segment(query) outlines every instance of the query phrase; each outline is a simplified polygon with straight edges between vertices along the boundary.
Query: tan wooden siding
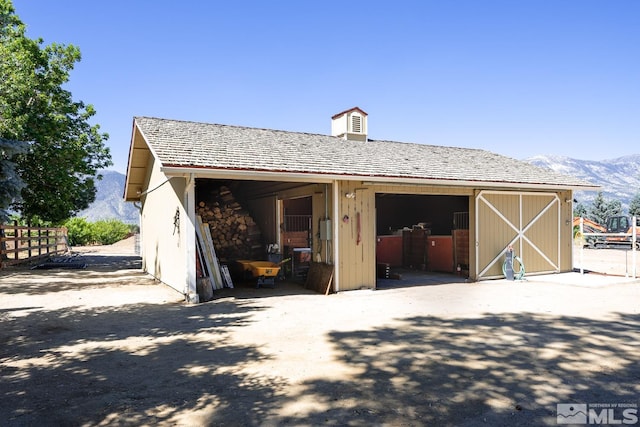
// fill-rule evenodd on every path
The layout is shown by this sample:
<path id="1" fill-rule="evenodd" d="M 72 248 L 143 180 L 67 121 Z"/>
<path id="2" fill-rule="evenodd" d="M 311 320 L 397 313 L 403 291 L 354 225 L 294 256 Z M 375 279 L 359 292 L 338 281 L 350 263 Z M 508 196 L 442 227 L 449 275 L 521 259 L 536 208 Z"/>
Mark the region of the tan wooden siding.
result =
<path id="1" fill-rule="evenodd" d="M 476 225 L 477 229 L 476 258 L 477 279 L 503 277 L 502 268 L 505 252 L 508 246 L 512 244 L 515 254 L 521 258 L 528 274 L 567 271 L 571 269 L 571 246 L 568 240 L 571 230 L 570 221 L 565 218 L 570 210 L 570 204 L 565 201 L 571 196 L 571 192 L 547 193 L 492 191 L 479 192 L 476 198 L 477 206 Z"/>
<path id="2" fill-rule="evenodd" d="M 523 224 L 532 224 L 524 233 L 525 239 L 520 240 L 521 247 L 518 249 L 523 262 L 526 258 L 525 268 L 530 272 L 554 272 L 559 270 L 559 223 L 557 203 L 557 199 L 549 197 L 525 197 L 523 200 Z M 536 218 L 536 212 L 541 212 L 540 216 Z M 542 212 L 548 206 L 551 208 Z"/>
<path id="3" fill-rule="evenodd" d="M 559 242 L 558 213 L 558 204 L 556 198 L 551 198 L 537 197 L 535 202 L 548 202 L 546 206 L 542 206 L 538 203 L 532 203 L 531 198 L 525 198 L 523 205 L 523 219 L 526 218 L 522 223 L 531 225 L 524 233 L 525 239 L 520 239 L 520 247 L 517 249 L 528 272 L 553 272 L 558 271 L 559 267 L 558 259 L 559 255 L 558 240 Z M 541 212 L 540 216 L 535 218 L 535 212 Z"/>
<path id="4" fill-rule="evenodd" d="M 572 223 L 573 217 L 573 203 L 572 205 L 573 193 L 571 190 L 558 193 L 561 208 L 560 215 L 561 219 L 560 246 L 560 271 L 565 272 L 573 270 L 573 227 Z"/>
<path id="5" fill-rule="evenodd" d="M 375 232 L 375 194 L 372 190 L 362 186 L 357 182 L 339 182 L 338 201 L 339 223 L 338 227 L 339 257 L 340 281 L 339 286 L 340 290 L 351 290 L 365 288 L 375 288 L 376 281 L 375 262 L 375 249 L 376 245 Z M 356 196 L 351 199 L 345 196 L 352 193 Z"/>
<path id="6" fill-rule="evenodd" d="M 490 269 L 483 273 L 483 276 L 497 276 L 502 274 L 501 270 L 502 262 L 492 262 L 496 256 L 504 251 L 508 243 L 514 239 L 516 233 L 506 222 L 501 219 L 500 214 L 501 214 L 511 221 L 515 221 L 517 217 L 517 206 L 518 196 L 505 194 L 489 194 L 484 197 L 496 210 L 492 209 L 480 203 L 478 207 L 479 211 L 479 215 L 477 223 L 476 237 L 478 244 L 477 256 L 479 265 L 478 271 L 481 273 L 488 265 Z"/>
<path id="7" fill-rule="evenodd" d="M 330 218 L 333 207 L 331 195 L 333 186 L 322 184 L 317 186 L 312 196 L 312 240 L 313 260 L 328 263 L 333 263 L 332 244 L 332 240 L 327 241 L 320 239 L 320 221 Z"/>

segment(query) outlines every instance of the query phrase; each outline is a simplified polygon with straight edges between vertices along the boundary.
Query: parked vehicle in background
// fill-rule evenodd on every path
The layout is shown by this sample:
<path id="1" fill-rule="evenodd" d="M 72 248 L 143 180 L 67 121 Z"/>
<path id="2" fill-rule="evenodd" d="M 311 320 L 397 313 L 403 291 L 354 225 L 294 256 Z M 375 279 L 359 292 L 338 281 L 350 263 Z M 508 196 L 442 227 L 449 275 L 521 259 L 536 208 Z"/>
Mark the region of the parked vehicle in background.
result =
<path id="1" fill-rule="evenodd" d="M 605 233 L 607 229 L 606 226 L 601 225 L 594 221 L 587 218 L 576 216 L 573 220 L 574 238 L 580 237 L 582 246 L 591 248 L 595 247 L 595 244 L 598 239 L 593 233 Z M 583 237 L 580 233 L 580 225 L 582 221 L 582 231 L 587 235 Z"/>
<path id="2" fill-rule="evenodd" d="M 628 246 L 632 245 L 634 229 L 633 224 L 633 218 L 635 218 L 636 224 L 635 230 L 636 236 L 636 248 L 640 250 L 640 218 L 625 216 L 612 216 L 607 219 L 606 226 L 606 230 L 603 234 L 603 236 L 598 236 L 595 242 L 595 247 Z"/>

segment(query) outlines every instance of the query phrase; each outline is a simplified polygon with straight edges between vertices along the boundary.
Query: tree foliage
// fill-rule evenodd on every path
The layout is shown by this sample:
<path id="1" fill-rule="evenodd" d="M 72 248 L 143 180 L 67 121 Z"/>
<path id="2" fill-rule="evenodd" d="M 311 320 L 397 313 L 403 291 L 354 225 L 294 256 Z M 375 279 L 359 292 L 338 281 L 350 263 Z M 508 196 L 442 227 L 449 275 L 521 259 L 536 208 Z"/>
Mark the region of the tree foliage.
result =
<path id="1" fill-rule="evenodd" d="M 574 208 L 573 216 L 577 217 L 586 217 L 587 215 L 587 209 L 583 203 L 577 203 Z"/>
<path id="2" fill-rule="evenodd" d="M 8 217 L 8 207 L 19 198 L 20 192 L 24 186 L 24 183 L 17 172 L 15 163 L 12 159 L 17 155 L 26 151 L 26 144 L 16 141 L 12 141 L 0 138 L 0 222 L 6 221 Z"/>
<path id="3" fill-rule="evenodd" d="M 622 206 L 620 200 L 607 200 L 603 197 L 603 192 L 599 191 L 588 212 L 588 218 L 600 224 L 605 224 L 608 217 L 619 215 L 622 213 Z"/>
<path id="4" fill-rule="evenodd" d="M 95 198 L 95 178 L 99 179 L 98 170 L 112 165 L 109 149 L 103 144 L 109 135 L 99 132 L 99 125 L 91 125 L 89 121 L 95 114 L 94 108 L 79 101 L 74 101 L 71 93 L 63 88 L 75 63 L 81 60 L 80 50 L 72 45 L 51 44 L 45 46 L 42 39 L 31 40 L 25 36 L 25 26 L 17 16 L 10 0 L 0 0 L 0 97 L 0 137 L 20 141 L 29 141 L 28 150 L 16 157 L 17 171 L 25 184 L 21 192 L 21 200 L 14 205 L 27 219 L 36 216 L 54 223 L 60 223 L 88 206 Z"/>
<path id="5" fill-rule="evenodd" d="M 629 213 L 631 216 L 635 216 L 639 218 L 640 218 L 640 193 L 637 193 L 633 198 L 630 203 L 629 208 Z"/>

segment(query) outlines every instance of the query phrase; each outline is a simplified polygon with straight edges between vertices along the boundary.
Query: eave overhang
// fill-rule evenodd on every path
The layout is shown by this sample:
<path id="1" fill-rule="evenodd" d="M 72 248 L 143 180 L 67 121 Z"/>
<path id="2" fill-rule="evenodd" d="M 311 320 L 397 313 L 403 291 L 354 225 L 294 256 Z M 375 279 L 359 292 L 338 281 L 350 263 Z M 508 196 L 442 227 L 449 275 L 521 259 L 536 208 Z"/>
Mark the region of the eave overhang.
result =
<path id="1" fill-rule="evenodd" d="M 489 188 L 494 189 L 521 189 L 543 191 L 564 191 L 568 190 L 579 191 L 596 191 L 600 189 L 598 185 L 586 186 L 571 186 L 555 184 L 512 182 L 499 182 L 470 180 L 403 177 L 330 174 L 303 172 L 232 169 L 220 169 L 204 167 L 178 166 L 163 166 L 160 170 L 167 176 L 181 176 L 186 177 L 192 174 L 197 178 L 241 180 L 273 181 L 319 183 L 331 183 L 338 180 L 363 182 L 372 185 L 402 185 L 463 187 L 479 189 Z"/>
<path id="2" fill-rule="evenodd" d="M 127 171 L 124 192 L 123 196 L 125 201 L 132 202 L 140 200 L 140 195 L 147 179 L 149 160 L 152 155 L 152 151 L 145 139 L 143 134 L 134 121 L 128 161 Z"/>

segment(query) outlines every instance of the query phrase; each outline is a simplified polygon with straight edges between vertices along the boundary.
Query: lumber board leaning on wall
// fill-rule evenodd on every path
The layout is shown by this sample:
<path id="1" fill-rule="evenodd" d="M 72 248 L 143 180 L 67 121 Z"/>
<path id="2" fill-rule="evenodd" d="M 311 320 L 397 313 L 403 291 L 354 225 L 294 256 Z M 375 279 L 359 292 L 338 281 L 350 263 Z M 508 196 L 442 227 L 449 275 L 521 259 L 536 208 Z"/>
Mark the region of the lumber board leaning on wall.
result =
<path id="1" fill-rule="evenodd" d="M 305 286 L 307 289 L 311 289 L 319 293 L 327 294 L 332 291 L 332 283 L 334 266 L 324 263 L 312 262 L 306 278 Z"/>
<path id="2" fill-rule="evenodd" d="M 212 282 L 214 289 L 221 289 L 225 286 L 222 281 L 220 270 L 217 258 L 215 255 L 215 250 L 210 236 L 208 224 L 202 222 L 201 216 L 197 215 L 196 218 L 197 222 L 196 233 L 197 237 L 200 241 L 201 247 L 204 253 L 205 263 L 210 275 L 212 275 Z"/>

